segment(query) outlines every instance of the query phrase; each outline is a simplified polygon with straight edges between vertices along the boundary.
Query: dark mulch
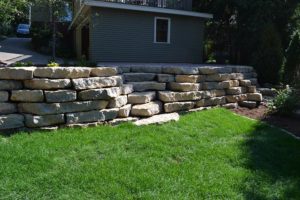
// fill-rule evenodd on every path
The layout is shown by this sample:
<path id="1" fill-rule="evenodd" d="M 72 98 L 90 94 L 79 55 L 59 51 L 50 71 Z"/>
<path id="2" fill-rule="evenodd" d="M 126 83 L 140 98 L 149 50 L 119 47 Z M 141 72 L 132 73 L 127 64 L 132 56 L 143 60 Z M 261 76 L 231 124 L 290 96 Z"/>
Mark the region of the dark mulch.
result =
<path id="1" fill-rule="evenodd" d="M 254 119 L 260 120 L 281 128 L 286 130 L 292 133 L 296 136 L 300 137 L 300 117 L 289 117 L 274 115 L 268 115 L 267 112 L 267 106 L 263 105 L 262 105 L 255 109 L 241 108 L 234 109 L 233 111 L 238 114 L 241 115 Z"/>

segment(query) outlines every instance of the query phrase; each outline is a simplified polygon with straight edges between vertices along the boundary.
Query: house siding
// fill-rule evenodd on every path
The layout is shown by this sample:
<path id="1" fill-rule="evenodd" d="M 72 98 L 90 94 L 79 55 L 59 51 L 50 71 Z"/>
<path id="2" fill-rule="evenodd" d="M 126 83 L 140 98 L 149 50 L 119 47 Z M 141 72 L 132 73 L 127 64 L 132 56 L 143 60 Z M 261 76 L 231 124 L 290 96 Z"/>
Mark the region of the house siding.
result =
<path id="1" fill-rule="evenodd" d="M 203 40 L 204 24 L 203 19 L 192 17 L 181 16 L 156 13 L 147 13 L 135 11 L 128 11 L 112 9 L 92 8 L 91 14 L 90 35 L 90 60 L 97 62 L 175 62 L 202 63 Z M 154 43 L 154 17 L 167 17 L 171 19 L 171 33 L 170 44 L 160 44 Z"/>

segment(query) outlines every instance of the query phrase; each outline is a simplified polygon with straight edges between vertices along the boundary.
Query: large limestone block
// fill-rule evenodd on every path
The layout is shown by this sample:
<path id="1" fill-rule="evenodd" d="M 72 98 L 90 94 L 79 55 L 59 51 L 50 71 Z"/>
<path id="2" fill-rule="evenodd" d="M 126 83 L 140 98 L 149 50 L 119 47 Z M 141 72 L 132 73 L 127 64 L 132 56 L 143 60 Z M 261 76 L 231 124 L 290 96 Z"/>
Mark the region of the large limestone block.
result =
<path id="1" fill-rule="evenodd" d="M 247 97 L 248 101 L 252 101 L 261 102 L 263 99 L 262 94 L 258 93 L 250 93 L 246 95 L 248 96 Z"/>
<path id="2" fill-rule="evenodd" d="M 15 113 L 18 111 L 17 108 L 16 104 L 10 103 L 0 103 L 0 115 L 10 114 Z"/>
<path id="3" fill-rule="evenodd" d="M 223 108 L 230 109 L 234 109 L 238 108 L 238 103 L 230 103 L 222 105 Z"/>
<path id="4" fill-rule="evenodd" d="M 247 99 L 247 95 L 245 94 L 241 94 L 239 95 L 230 95 L 226 96 L 226 101 L 229 103 L 234 103 L 244 101 L 248 100 Z"/>
<path id="5" fill-rule="evenodd" d="M 201 91 L 183 92 L 175 92 L 167 91 L 163 91 L 158 93 L 159 95 L 159 99 L 164 102 L 173 102 L 184 101 L 188 101 L 199 100 L 203 98 L 203 92 Z"/>
<path id="6" fill-rule="evenodd" d="M 162 72 L 168 74 L 177 74 L 188 75 L 199 74 L 199 72 L 198 67 L 179 67 L 165 66 L 167 67 L 163 67 Z"/>
<path id="7" fill-rule="evenodd" d="M 4 102 L 8 101 L 9 97 L 9 93 L 6 91 L 0 91 L 0 102 Z"/>
<path id="8" fill-rule="evenodd" d="M 20 128 L 24 127 L 24 116 L 19 114 L 12 114 L 10 115 L 1 115 L 0 118 L 0 130 L 4 130 Z"/>
<path id="9" fill-rule="evenodd" d="M 25 113 L 37 115 L 45 115 L 60 114 L 65 113 L 82 112 L 94 110 L 98 110 L 103 109 L 107 107 L 108 103 L 107 101 L 83 101 L 81 102 L 74 102 L 54 103 L 49 103 L 51 104 L 43 103 L 20 103 L 18 106 L 20 112 Z"/>
<path id="10" fill-rule="evenodd" d="M 121 89 L 118 87 L 111 87 L 113 88 L 98 89 L 84 90 L 86 91 L 79 92 L 78 96 L 80 100 L 107 100 L 118 97 L 121 93 Z"/>
<path id="11" fill-rule="evenodd" d="M 229 82 L 228 84 L 225 80 L 224 82 L 204 82 L 202 85 L 202 89 L 207 90 L 215 90 L 215 89 L 217 90 L 229 88 Z"/>
<path id="12" fill-rule="evenodd" d="M 253 67 L 249 66 L 234 66 L 233 70 L 234 72 L 243 73 L 248 73 L 253 71 Z"/>
<path id="13" fill-rule="evenodd" d="M 247 92 L 250 93 L 256 93 L 257 91 L 256 86 L 248 86 L 247 88 Z"/>
<path id="14" fill-rule="evenodd" d="M 224 97 L 217 97 L 208 99 L 203 99 L 201 100 L 196 102 L 196 107 L 200 107 L 215 106 L 222 105 L 226 104 L 226 98 Z"/>
<path id="15" fill-rule="evenodd" d="M 243 80 L 245 78 L 243 74 L 241 73 L 231 73 L 230 75 L 232 80 Z"/>
<path id="16" fill-rule="evenodd" d="M 131 68 L 131 72 L 149 73 L 154 73 L 158 74 L 162 72 L 162 67 L 158 66 L 132 66 Z"/>
<path id="17" fill-rule="evenodd" d="M 109 103 L 108 107 L 111 108 L 119 108 L 127 104 L 128 100 L 127 95 L 122 95 L 124 96 L 119 96 L 115 98 L 110 100 Z"/>
<path id="18" fill-rule="evenodd" d="M 161 91 L 166 89 L 166 83 L 160 83 L 152 81 L 148 81 L 146 82 L 131 82 L 128 84 L 132 84 L 134 88 L 134 91 L 138 92 L 149 91 Z"/>
<path id="19" fill-rule="evenodd" d="M 214 74 L 210 75 L 207 75 L 206 77 L 206 81 L 209 82 L 216 82 L 227 81 L 231 79 L 231 78 L 230 74 Z"/>
<path id="20" fill-rule="evenodd" d="M 76 91 L 72 90 L 58 90 L 54 91 L 45 91 L 45 95 L 46 99 L 47 102 L 52 103 L 66 102 L 75 101 L 77 99 L 77 95 Z"/>
<path id="21" fill-rule="evenodd" d="M 121 87 L 121 94 L 123 95 L 127 95 L 133 93 L 134 91 L 133 85 L 129 84 L 123 84 Z"/>
<path id="22" fill-rule="evenodd" d="M 129 104 L 127 105 L 126 105 L 120 108 L 118 113 L 118 117 L 122 118 L 126 118 L 130 116 L 130 114 L 132 106 L 133 105 Z"/>
<path id="23" fill-rule="evenodd" d="M 6 68 L 0 68 L 0 79 L 4 79 L 21 80 L 25 80 L 32 79 L 33 77 L 33 72 L 35 68 L 33 67 L 8 67 Z"/>
<path id="24" fill-rule="evenodd" d="M 73 84 L 76 90 L 80 90 L 93 89 L 102 88 L 119 86 L 121 85 L 123 80 L 122 80 L 121 76 L 113 76 L 111 77 L 96 77 L 90 78 L 76 79 L 72 79 Z"/>
<path id="25" fill-rule="evenodd" d="M 251 86 L 251 81 L 249 80 L 239 80 L 240 87 L 241 86 L 245 86 L 243 87 L 250 86 Z"/>
<path id="26" fill-rule="evenodd" d="M 42 90 L 13 90 L 11 93 L 11 101 L 24 102 L 43 102 L 44 98 L 44 95 Z"/>
<path id="27" fill-rule="evenodd" d="M 40 89 L 44 90 L 53 89 L 61 89 L 68 88 L 72 86 L 70 79 L 34 79 L 30 80 L 25 80 L 24 83 L 25 88 L 31 89 L 35 89 L 39 90 Z"/>
<path id="28" fill-rule="evenodd" d="M 168 84 L 168 89 L 169 89 L 173 91 L 179 91 L 183 92 L 194 91 L 199 91 L 201 85 L 198 83 L 182 83 L 172 82 Z"/>
<path id="29" fill-rule="evenodd" d="M 175 76 L 170 74 L 158 74 L 157 77 L 158 82 L 164 83 L 175 82 Z"/>
<path id="30" fill-rule="evenodd" d="M 156 97 L 156 92 L 134 92 L 136 93 L 129 94 L 128 97 L 128 102 L 131 104 L 143 104 L 148 103 L 155 99 Z"/>
<path id="31" fill-rule="evenodd" d="M 231 87 L 233 88 L 226 89 L 227 96 L 228 95 L 238 95 L 243 93 L 242 88 L 243 87 Z"/>
<path id="32" fill-rule="evenodd" d="M 111 120 L 116 118 L 118 114 L 119 109 L 115 108 L 115 109 L 98 110 L 86 112 L 72 113 L 66 115 L 67 124 L 90 123 L 88 122 L 99 122 Z"/>
<path id="33" fill-rule="evenodd" d="M 161 102 L 150 102 L 150 103 L 138 105 L 133 106 L 131 110 L 131 115 L 134 116 L 145 117 L 149 117 L 160 113 L 162 109 L 162 105 Z"/>
<path id="34" fill-rule="evenodd" d="M 212 67 L 200 67 L 199 69 L 199 73 L 202 75 L 209 75 L 218 73 L 218 68 Z"/>
<path id="35" fill-rule="evenodd" d="M 126 118 L 119 118 L 109 121 L 109 124 L 113 126 L 115 126 L 119 125 L 123 123 L 135 122 L 140 119 L 136 117 L 128 117 Z"/>
<path id="36" fill-rule="evenodd" d="M 257 107 L 257 102 L 255 101 L 241 101 L 243 102 L 239 102 L 239 104 L 241 107 L 245 107 L 251 109 L 253 109 Z"/>
<path id="37" fill-rule="evenodd" d="M 203 91 L 203 98 L 207 99 L 208 98 L 221 97 L 226 95 L 225 90 L 206 90 L 208 91 Z"/>
<path id="38" fill-rule="evenodd" d="M 53 115 L 39 116 L 35 116 L 26 114 L 25 117 L 25 125 L 30 128 L 32 128 L 43 127 L 56 125 L 63 124 L 65 123 L 64 114 Z"/>
<path id="39" fill-rule="evenodd" d="M 170 113 L 166 114 L 162 114 L 153 116 L 149 118 L 139 120 L 133 123 L 138 126 L 143 126 L 153 124 L 163 124 L 169 122 L 175 121 L 179 121 L 180 117 L 178 113 Z"/>
<path id="40" fill-rule="evenodd" d="M 0 80 L 0 90 L 13 90 L 22 89 L 23 86 L 21 81 L 7 80 Z"/>
<path id="41" fill-rule="evenodd" d="M 34 76 L 37 77 L 42 78 L 61 79 L 68 79 L 81 78 L 85 78 L 89 77 L 91 70 L 90 68 L 82 67 L 39 67 L 41 68 L 36 68 L 34 71 Z"/>
<path id="42" fill-rule="evenodd" d="M 240 86 L 239 81 L 240 80 L 228 80 L 230 81 L 225 81 L 225 83 L 229 85 L 228 88 L 235 87 L 236 87 Z"/>
<path id="43" fill-rule="evenodd" d="M 168 103 L 164 104 L 164 109 L 166 113 L 176 112 L 181 111 L 186 111 L 191 109 L 194 108 L 195 104 L 194 102 L 176 102 L 172 103 Z"/>
<path id="44" fill-rule="evenodd" d="M 105 77 L 114 76 L 118 74 L 118 71 L 116 67 L 96 67 L 98 68 L 93 68 L 91 71 L 91 76 L 100 77 Z"/>
<path id="45" fill-rule="evenodd" d="M 151 81 L 155 80 L 156 76 L 156 74 L 154 73 L 124 73 L 123 76 L 126 82 L 138 82 Z"/>
<path id="46" fill-rule="evenodd" d="M 175 80 L 176 78 L 176 82 L 183 83 L 195 83 L 204 82 L 205 80 L 205 76 L 203 75 L 176 75 Z"/>

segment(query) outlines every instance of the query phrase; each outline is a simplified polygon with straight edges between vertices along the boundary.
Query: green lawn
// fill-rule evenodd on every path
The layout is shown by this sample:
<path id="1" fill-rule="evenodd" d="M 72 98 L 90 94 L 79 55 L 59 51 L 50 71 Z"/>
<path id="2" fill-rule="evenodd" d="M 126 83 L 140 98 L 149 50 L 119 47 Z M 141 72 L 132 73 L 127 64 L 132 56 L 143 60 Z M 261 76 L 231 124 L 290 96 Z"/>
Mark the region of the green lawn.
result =
<path id="1" fill-rule="evenodd" d="M 0 137 L 0 199 L 122 199 L 189 199 L 300 199 L 300 142 L 277 129 L 237 116 L 226 110 L 219 109 L 184 115 L 180 121 L 159 126 L 137 127 L 130 124 L 126 124 L 116 127 L 103 127 L 84 129 L 66 129 L 51 133 L 18 134 L 11 137 Z"/>

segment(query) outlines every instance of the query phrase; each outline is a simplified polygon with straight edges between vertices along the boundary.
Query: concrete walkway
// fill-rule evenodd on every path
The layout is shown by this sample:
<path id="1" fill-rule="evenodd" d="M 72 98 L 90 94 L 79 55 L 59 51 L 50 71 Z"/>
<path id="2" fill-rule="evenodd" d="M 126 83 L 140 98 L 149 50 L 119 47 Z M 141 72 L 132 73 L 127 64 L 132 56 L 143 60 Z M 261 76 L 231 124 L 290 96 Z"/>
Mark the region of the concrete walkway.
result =
<path id="1" fill-rule="evenodd" d="M 31 49 L 31 38 L 7 38 L 7 39 L 1 42 L 0 43 L 0 62 L 2 62 L 8 65 L 12 64 L 16 62 L 31 62 L 34 64 L 42 64 L 44 65 L 48 63 L 51 58 L 51 56 L 44 55 L 36 52 Z M 60 63 L 64 63 L 62 59 L 58 59 L 59 64 Z"/>

